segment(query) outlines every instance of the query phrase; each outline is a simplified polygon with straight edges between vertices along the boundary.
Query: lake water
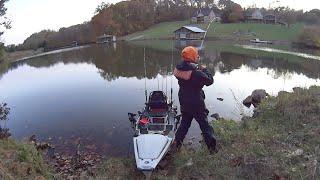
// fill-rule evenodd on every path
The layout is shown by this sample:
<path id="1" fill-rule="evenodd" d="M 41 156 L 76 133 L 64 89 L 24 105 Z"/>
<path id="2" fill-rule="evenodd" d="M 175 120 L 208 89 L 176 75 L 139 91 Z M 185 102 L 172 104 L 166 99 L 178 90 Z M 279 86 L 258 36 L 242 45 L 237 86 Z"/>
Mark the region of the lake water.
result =
<path id="1" fill-rule="evenodd" d="M 146 45 L 146 82 L 148 92 L 159 89 L 169 93 L 172 83 L 174 103 L 179 104 L 177 96 L 178 90 L 177 80 L 171 75 L 172 67 L 180 61 L 180 46 L 170 41 L 161 41 L 132 44 L 121 43 L 110 45 L 94 45 L 81 49 L 43 56 L 12 64 L 9 68 L 0 74 L 0 102 L 7 102 L 11 109 L 9 120 L 6 124 L 15 138 L 21 139 L 35 134 L 39 139 L 49 141 L 56 145 L 58 151 L 73 152 L 76 145 L 76 140 L 81 139 L 84 149 L 94 151 L 107 156 L 120 156 L 130 154 L 132 150 L 132 132 L 127 116 L 127 112 L 136 112 L 142 109 L 144 104 L 145 71 L 143 57 L 143 45 Z M 268 55 L 254 51 L 248 55 L 243 55 L 232 51 L 233 46 L 222 44 L 218 42 L 208 42 L 201 52 L 202 58 L 201 62 L 214 72 L 214 85 L 204 88 L 207 97 L 206 102 L 211 114 L 218 113 L 223 117 L 240 120 L 242 114 L 250 115 L 253 110 L 244 108 L 241 103 L 254 89 L 265 89 L 269 94 L 276 95 L 280 90 L 291 91 L 296 86 L 308 87 L 312 85 L 320 85 L 320 61 L 298 57 L 288 56 Z M 195 122 L 191 128 L 188 137 L 201 135 Z M 223 97 L 223 101 L 216 100 Z"/>

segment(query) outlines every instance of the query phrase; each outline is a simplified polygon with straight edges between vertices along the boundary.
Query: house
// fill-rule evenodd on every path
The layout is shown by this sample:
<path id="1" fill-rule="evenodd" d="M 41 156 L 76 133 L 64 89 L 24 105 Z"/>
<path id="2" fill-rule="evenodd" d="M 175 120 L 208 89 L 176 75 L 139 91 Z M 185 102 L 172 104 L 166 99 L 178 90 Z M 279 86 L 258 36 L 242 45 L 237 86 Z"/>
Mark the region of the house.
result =
<path id="1" fill-rule="evenodd" d="M 264 21 L 264 17 L 259 9 L 255 9 L 252 13 L 248 12 L 245 16 L 247 22 L 256 23 L 263 23 Z"/>
<path id="2" fill-rule="evenodd" d="M 95 43 L 101 44 L 111 42 L 115 42 L 116 40 L 116 36 L 110 35 L 108 35 L 104 34 L 104 35 L 97 37 L 97 42 Z"/>
<path id="3" fill-rule="evenodd" d="M 254 10 L 251 17 L 250 22 L 257 23 L 263 23 L 263 16 L 260 10 L 259 9 L 255 9 L 257 10 Z"/>
<path id="4" fill-rule="evenodd" d="M 206 32 L 204 30 L 194 26 L 182 26 L 182 27 L 174 31 L 175 37 L 175 39 L 186 40 L 192 40 L 203 39 Z"/>
<path id="5" fill-rule="evenodd" d="M 277 24 L 277 20 L 276 16 L 272 14 L 267 14 L 269 15 L 265 15 L 264 18 L 264 23 L 267 24 Z"/>
<path id="6" fill-rule="evenodd" d="M 191 19 L 191 22 L 194 23 L 208 23 L 214 20 L 215 20 L 216 16 L 216 15 L 212 9 L 208 8 L 202 8 L 198 9 Z"/>

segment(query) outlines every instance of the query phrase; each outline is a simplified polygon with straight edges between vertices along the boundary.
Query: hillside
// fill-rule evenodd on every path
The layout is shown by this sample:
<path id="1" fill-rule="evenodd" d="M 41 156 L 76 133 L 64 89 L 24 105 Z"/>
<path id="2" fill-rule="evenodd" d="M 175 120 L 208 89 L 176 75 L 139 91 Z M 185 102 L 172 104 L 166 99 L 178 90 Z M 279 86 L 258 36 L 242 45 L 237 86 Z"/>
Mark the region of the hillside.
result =
<path id="1" fill-rule="evenodd" d="M 302 30 L 303 26 L 302 24 L 294 24 L 289 28 L 284 26 L 278 25 L 263 24 L 245 23 L 231 23 L 229 24 L 213 23 L 208 31 L 207 38 L 218 39 L 232 39 L 236 38 L 245 39 L 258 38 L 267 40 L 286 41 L 293 41 L 297 40 L 299 32 Z M 179 28 L 183 25 L 187 25 L 190 23 L 187 21 L 179 21 L 177 22 L 170 22 L 162 23 L 155 25 L 151 27 L 146 30 L 131 34 L 122 38 L 125 40 L 151 39 L 167 39 L 173 37 L 173 31 Z M 207 24 L 196 24 L 195 26 L 205 29 L 207 28 Z"/>

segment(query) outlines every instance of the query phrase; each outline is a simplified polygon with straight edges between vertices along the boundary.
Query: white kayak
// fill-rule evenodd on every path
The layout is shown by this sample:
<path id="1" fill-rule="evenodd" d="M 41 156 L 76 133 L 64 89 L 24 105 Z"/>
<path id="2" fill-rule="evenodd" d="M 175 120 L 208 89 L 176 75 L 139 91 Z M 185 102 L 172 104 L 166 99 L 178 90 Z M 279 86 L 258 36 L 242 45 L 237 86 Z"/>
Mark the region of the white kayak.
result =
<path id="1" fill-rule="evenodd" d="M 133 138 L 134 144 L 134 149 L 135 157 L 137 168 L 138 169 L 142 171 L 150 171 L 154 170 L 163 157 L 164 157 L 173 141 L 173 138 L 169 138 L 169 137 L 159 134 L 144 134 Z"/>
<path id="2" fill-rule="evenodd" d="M 169 150 L 174 140 L 176 131 L 179 123 L 180 116 L 177 116 L 177 109 L 172 107 L 172 103 L 168 104 L 166 97 L 162 91 L 155 91 L 150 94 L 148 103 L 146 103 L 146 107 L 143 112 L 139 112 L 138 115 L 129 113 L 129 119 L 135 132 L 133 139 L 135 157 L 137 169 L 138 169 L 144 172 L 147 171 L 153 171 Z"/>

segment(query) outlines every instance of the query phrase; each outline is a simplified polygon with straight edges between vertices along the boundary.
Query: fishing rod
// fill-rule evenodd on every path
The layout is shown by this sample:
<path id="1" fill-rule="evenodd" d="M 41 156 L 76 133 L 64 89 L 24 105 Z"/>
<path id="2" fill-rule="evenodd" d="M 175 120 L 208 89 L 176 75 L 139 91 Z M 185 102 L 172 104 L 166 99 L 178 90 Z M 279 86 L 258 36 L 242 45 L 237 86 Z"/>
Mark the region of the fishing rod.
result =
<path id="1" fill-rule="evenodd" d="M 170 94 L 171 92 L 170 103 L 172 107 L 173 101 L 173 87 L 172 86 L 173 82 L 172 84 L 173 79 L 172 75 L 173 77 L 173 70 L 174 72 L 173 67 L 173 41 L 171 41 L 172 48 L 171 49 L 171 73 L 172 71 L 171 78 L 171 85 Z"/>
<path id="2" fill-rule="evenodd" d="M 144 68 L 145 82 L 145 98 L 146 104 L 148 100 L 147 95 L 146 79 L 147 78 L 146 67 L 146 60 L 145 49 L 145 45 L 144 48 Z"/>
<path id="3" fill-rule="evenodd" d="M 204 41 L 206 37 L 208 31 L 211 25 L 211 24 L 214 20 L 214 19 L 210 21 L 208 25 L 203 38 L 201 44 L 200 49 L 202 49 Z"/>
<path id="4" fill-rule="evenodd" d="M 211 24 L 214 20 L 214 19 L 210 21 L 205 32 L 204 36 L 202 40 L 201 45 L 199 50 L 201 50 L 203 47 L 204 41 L 207 35 L 207 33 L 211 25 Z M 200 60 L 201 60 L 200 58 L 198 64 L 200 64 Z"/>

